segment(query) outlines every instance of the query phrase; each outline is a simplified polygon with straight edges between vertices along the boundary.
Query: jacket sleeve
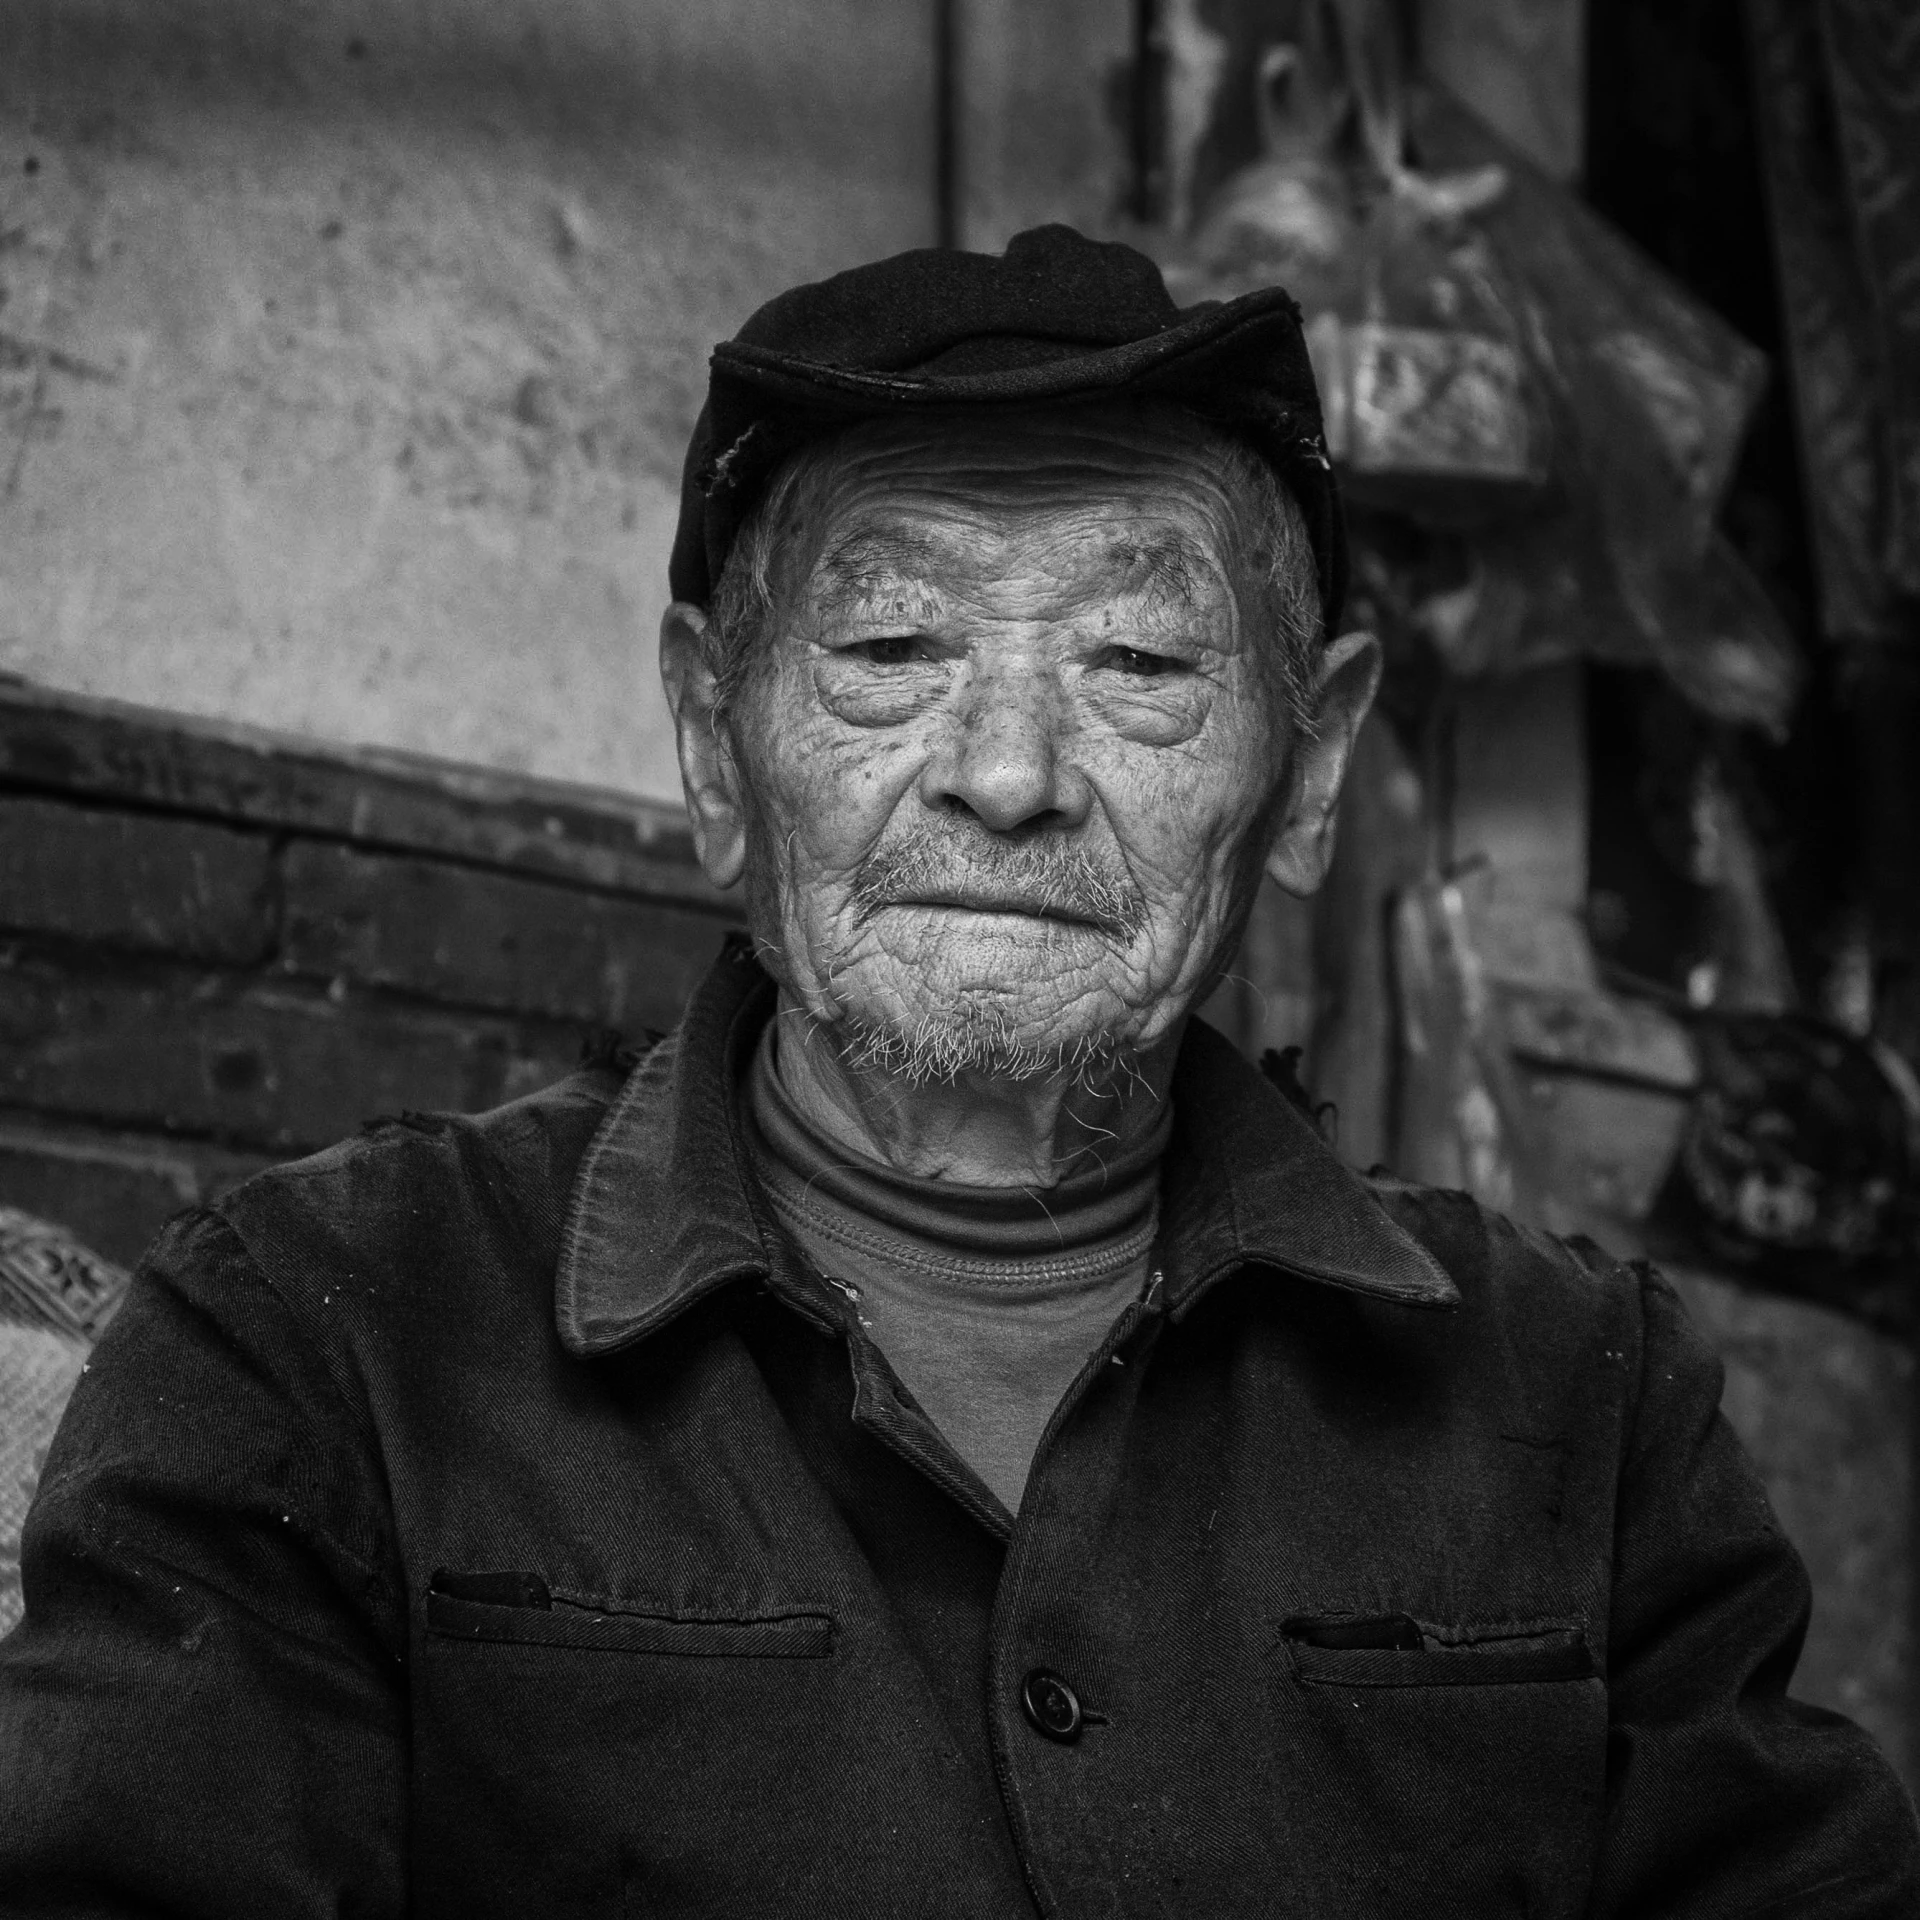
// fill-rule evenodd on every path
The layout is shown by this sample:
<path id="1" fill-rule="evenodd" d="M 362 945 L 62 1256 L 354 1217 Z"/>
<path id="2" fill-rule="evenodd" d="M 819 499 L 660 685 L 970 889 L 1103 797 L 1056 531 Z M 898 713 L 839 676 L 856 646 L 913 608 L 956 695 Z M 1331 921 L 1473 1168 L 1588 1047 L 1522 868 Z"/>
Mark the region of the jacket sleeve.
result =
<path id="1" fill-rule="evenodd" d="M 23 1537 L 24 1616 L 0 1650 L 0 1916 L 247 1916 L 397 1916 L 404 1911 L 404 1622 L 376 1462 L 322 1357 L 222 1218 L 202 1212 L 163 1233 L 77 1387 L 53 1446 Z"/>
<path id="2" fill-rule="evenodd" d="M 1753 1467 L 1719 1410 L 1722 1371 L 1665 1281 L 1642 1270 L 1644 1341 L 1640 1387 L 1619 1488 L 1608 1682 L 1611 1706 L 1605 1843 L 1590 1912 L 1599 1920 L 1698 1920 L 1779 1915 L 1799 1920 L 1892 1920 L 1920 1913 L 1920 1834 L 1904 1787 L 1869 1737 L 1845 1718 L 1789 1699 L 1786 1691 L 1810 1617 L 1810 1586 L 1803 1566 L 1775 1518 Z"/>

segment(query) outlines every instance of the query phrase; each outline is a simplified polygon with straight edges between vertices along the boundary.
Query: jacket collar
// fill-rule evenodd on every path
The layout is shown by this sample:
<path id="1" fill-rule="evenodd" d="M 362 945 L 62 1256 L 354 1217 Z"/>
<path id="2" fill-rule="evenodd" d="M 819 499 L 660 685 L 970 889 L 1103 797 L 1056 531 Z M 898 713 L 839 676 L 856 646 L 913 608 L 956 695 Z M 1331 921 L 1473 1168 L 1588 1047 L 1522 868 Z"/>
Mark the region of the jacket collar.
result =
<path id="1" fill-rule="evenodd" d="M 776 992 L 742 936 L 734 936 L 691 999 L 681 1024 L 635 1067 L 588 1148 L 573 1189 L 556 1284 L 556 1317 L 562 1342 L 586 1358 L 628 1347 L 734 1280 L 767 1276 L 774 1268 L 768 1229 L 752 1201 L 737 1101 L 747 1061 Z M 1174 1119 L 1162 1187 L 1162 1237 L 1170 1286 L 1164 1305 L 1179 1318 L 1218 1280 L 1242 1265 L 1255 1264 L 1406 1306 L 1446 1309 L 1459 1303 L 1455 1285 L 1427 1251 L 1393 1222 L 1365 1185 L 1328 1150 L 1302 1116 L 1222 1038 L 1196 1020 L 1189 1027 L 1173 1082 Z"/>
<path id="2" fill-rule="evenodd" d="M 1196 1019 L 1189 1024 L 1172 1081 L 1173 1125 L 1162 1180 L 1162 1244 L 1168 1254 L 1169 1310 L 1177 1320 L 1218 1280 L 1238 1266 L 1255 1265 L 1410 1307 L 1451 1310 L 1461 1300 L 1454 1282 L 1429 1252 L 1393 1220 L 1368 1186 L 1331 1151 L 1298 1108 L 1221 1035 Z"/>

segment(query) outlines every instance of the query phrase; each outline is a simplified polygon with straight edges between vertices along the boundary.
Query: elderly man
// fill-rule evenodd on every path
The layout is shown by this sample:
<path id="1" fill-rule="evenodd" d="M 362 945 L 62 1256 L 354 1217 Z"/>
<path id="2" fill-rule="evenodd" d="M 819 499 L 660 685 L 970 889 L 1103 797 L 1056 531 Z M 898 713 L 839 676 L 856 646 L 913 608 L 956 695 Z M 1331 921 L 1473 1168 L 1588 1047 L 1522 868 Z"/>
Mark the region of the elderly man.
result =
<path id="1" fill-rule="evenodd" d="M 1916 1911 L 1916 1830 L 1901 1788 L 1856 1729 L 1786 1699 L 1807 1583 L 1716 1407 L 1719 1374 L 1658 1277 L 1514 1229 L 1464 1199 L 1353 1176 L 1192 1011 L 1225 967 L 1261 875 L 1313 889 L 1377 651 L 1337 629 L 1343 538 L 1296 308 L 1278 292 L 1181 312 L 1142 257 L 1047 228 L 996 257 L 910 254 L 781 297 L 719 351 L 689 470 L 661 655 L 701 861 L 719 884 L 742 883 L 754 939 L 726 951 L 671 1037 L 494 1114 L 394 1126 L 257 1181 L 163 1235 L 70 1409 L 25 1538 L 26 1621 L 0 1653 L 0 1912 L 189 1915 L 1895 1915 Z"/>

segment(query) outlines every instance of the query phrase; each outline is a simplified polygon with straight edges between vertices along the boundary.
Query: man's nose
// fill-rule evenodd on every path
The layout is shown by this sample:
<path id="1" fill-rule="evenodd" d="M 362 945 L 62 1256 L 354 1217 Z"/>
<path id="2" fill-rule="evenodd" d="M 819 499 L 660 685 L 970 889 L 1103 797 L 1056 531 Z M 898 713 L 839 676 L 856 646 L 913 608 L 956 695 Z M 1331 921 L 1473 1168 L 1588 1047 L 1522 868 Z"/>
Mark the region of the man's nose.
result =
<path id="1" fill-rule="evenodd" d="M 951 714 L 951 724 L 919 782 L 922 801 L 931 808 L 965 810 L 995 832 L 1012 832 L 1029 825 L 1076 826 L 1086 819 L 1091 800 L 1090 787 L 1072 757 L 1074 725 L 1057 679 L 1050 672 L 971 674 Z"/>

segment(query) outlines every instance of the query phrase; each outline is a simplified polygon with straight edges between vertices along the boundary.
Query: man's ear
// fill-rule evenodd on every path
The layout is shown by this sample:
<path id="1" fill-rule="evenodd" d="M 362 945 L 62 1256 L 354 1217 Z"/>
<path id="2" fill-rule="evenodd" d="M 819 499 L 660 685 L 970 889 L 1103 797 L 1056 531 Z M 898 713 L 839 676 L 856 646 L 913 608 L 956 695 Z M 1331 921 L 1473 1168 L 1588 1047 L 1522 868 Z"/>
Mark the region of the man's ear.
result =
<path id="1" fill-rule="evenodd" d="M 1302 897 L 1312 894 L 1323 882 L 1334 853 L 1337 806 L 1358 731 L 1374 698 L 1381 672 L 1383 653 L 1370 633 L 1349 633 L 1327 647 L 1316 684 L 1317 725 L 1313 735 L 1295 735 L 1286 806 L 1266 863 L 1266 872 L 1282 889 Z"/>
<path id="2" fill-rule="evenodd" d="M 674 601 L 662 618 L 659 647 L 661 677 L 676 729 L 677 751 L 696 852 L 707 878 L 720 888 L 731 887 L 744 870 L 746 841 L 744 796 L 728 730 L 718 707 L 716 678 L 707 652 L 708 617 L 705 610 L 691 603 Z"/>

